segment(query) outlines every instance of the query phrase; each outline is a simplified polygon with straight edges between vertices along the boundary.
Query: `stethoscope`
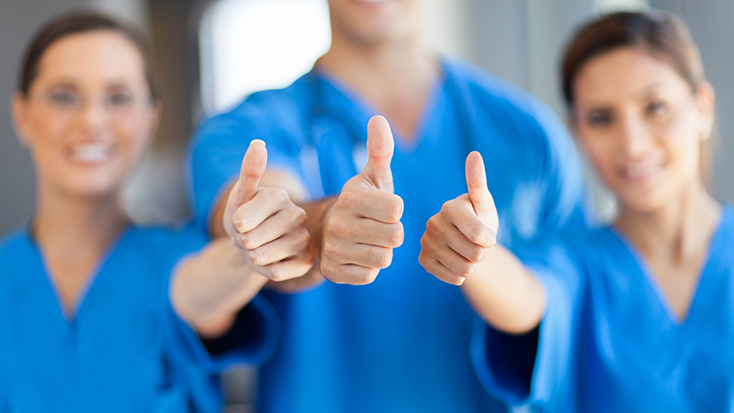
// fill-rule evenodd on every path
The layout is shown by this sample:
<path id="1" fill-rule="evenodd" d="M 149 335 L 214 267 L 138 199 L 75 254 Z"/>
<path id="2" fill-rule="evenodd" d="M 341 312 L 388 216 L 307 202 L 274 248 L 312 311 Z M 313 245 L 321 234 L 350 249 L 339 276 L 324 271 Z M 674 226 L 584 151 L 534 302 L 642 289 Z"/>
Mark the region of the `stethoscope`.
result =
<path id="1" fill-rule="evenodd" d="M 299 155 L 300 164 L 305 182 L 314 200 L 325 196 L 324 184 L 319 156 L 319 149 L 325 140 L 324 136 L 332 132 L 335 126 L 345 129 L 350 139 L 352 150 L 351 164 L 354 168 L 355 173 L 359 173 L 365 166 L 367 159 L 366 143 L 361 139 L 333 114 L 329 110 L 325 100 L 319 75 L 313 70 L 306 75 L 306 80 L 310 86 L 313 98 L 307 120 L 310 127 L 306 132 L 306 140 L 302 146 Z M 468 86 L 468 82 L 462 80 L 450 63 L 443 59 L 439 59 L 440 66 L 443 74 L 446 78 L 446 85 L 459 117 L 460 133 L 458 141 L 464 147 L 466 155 L 476 146 L 478 136 L 476 129 L 476 107 L 471 97 Z"/>

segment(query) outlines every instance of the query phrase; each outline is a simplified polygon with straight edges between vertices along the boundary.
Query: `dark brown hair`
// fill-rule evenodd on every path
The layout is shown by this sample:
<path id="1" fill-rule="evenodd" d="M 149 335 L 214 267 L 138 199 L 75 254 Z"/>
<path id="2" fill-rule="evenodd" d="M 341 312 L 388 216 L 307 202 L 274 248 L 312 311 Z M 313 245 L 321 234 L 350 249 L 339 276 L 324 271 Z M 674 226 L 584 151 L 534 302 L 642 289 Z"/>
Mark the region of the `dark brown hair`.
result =
<path id="1" fill-rule="evenodd" d="M 153 68 L 152 49 L 146 35 L 137 28 L 109 17 L 93 12 L 82 11 L 59 16 L 48 21 L 35 33 L 25 52 L 20 70 L 18 89 L 24 96 L 28 95 L 31 86 L 38 74 L 41 58 L 50 45 L 62 38 L 69 35 L 102 30 L 112 31 L 121 34 L 132 42 L 142 55 L 146 79 L 150 95 L 156 100 L 158 96 L 158 85 Z"/>
<path id="2" fill-rule="evenodd" d="M 592 58 L 620 47 L 636 47 L 655 57 L 668 62 L 671 66 L 688 84 L 694 92 L 705 78 L 704 70 L 700 53 L 683 21 L 674 15 L 660 11 L 646 11 L 644 12 L 620 12 L 607 15 L 587 23 L 572 37 L 566 48 L 562 64 L 562 91 L 567 108 L 571 109 L 574 102 L 573 82 L 581 69 Z M 716 138 L 715 126 L 713 136 L 701 145 L 699 165 L 704 184 L 710 191 L 711 187 L 712 143 Z"/>
<path id="3" fill-rule="evenodd" d="M 562 65 L 562 88 L 564 100 L 570 109 L 574 100 L 573 83 L 580 70 L 590 59 L 616 48 L 628 46 L 637 47 L 654 56 L 668 62 L 671 66 L 691 87 L 695 91 L 699 83 L 705 79 L 704 70 L 699 52 L 682 20 L 675 16 L 661 11 L 648 11 L 644 12 L 620 12 L 607 15 L 586 24 L 573 36 L 566 49 Z"/>

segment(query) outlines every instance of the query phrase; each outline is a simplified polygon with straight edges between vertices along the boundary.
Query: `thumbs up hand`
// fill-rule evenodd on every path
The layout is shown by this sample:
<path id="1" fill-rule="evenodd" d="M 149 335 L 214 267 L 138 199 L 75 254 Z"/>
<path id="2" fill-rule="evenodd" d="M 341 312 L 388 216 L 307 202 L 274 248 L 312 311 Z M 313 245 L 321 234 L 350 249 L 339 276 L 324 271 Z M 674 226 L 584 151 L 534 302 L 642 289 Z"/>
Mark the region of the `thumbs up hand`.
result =
<path id="1" fill-rule="evenodd" d="M 281 281 L 302 276 L 308 272 L 313 264 L 313 257 L 309 250 L 310 236 L 305 227 L 306 215 L 304 210 L 294 204 L 284 190 L 277 188 L 260 188 L 259 183 L 267 165 L 267 151 L 263 141 L 253 140 L 244 157 L 239 178 L 230 192 L 224 215 L 224 227 L 233 244 L 247 252 L 247 256 L 260 274 L 273 281 Z"/>
<path id="2" fill-rule="evenodd" d="M 445 203 L 439 213 L 435 215 L 428 221 L 426 231 L 421 240 L 422 250 L 418 260 L 429 273 L 450 284 L 461 285 L 474 270 L 477 264 L 486 258 L 489 250 L 496 242 L 496 235 L 498 228 L 498 215 L 493 199 L 487 187 L 486 175 L 482 157 L 478 152 L 471 152 L 466 161 L 466 176 L 468 193 Z"/>
<path id="3" fill-rule="evenodd" d="M 344 186 L 338 198 L 324 217 L 321 250 L 321 273 L 332 282 L 357 285 L 370 283 L 375 280 L 380 270 L 388 267 L 392 261 L 393 249 L 401 245 L 404 237 L 403 227 L 400 221 L 403 211 L 403 200 L 394 193 L 393 181 L 390 166 L 394 148 L 394 140 L 387 120 L 381 116 L 375 116 L 369 121 L 367 145 L 368 160 L 363 172 L 350 179 Z"/>

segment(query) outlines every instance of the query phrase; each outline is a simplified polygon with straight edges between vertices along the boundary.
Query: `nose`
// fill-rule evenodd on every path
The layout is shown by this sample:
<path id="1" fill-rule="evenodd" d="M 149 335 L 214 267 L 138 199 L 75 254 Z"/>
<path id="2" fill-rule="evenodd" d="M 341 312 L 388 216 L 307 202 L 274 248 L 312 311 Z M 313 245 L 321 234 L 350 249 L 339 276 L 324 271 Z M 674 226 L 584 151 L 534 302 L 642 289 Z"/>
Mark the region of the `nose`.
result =
<path id="1" fill-rule="evenodd" d="M 78 117 L 85 130 L 93 134 L 99 131 L 104 126 L 108 119 L 109 115 L 102 102 L 90 99 L 84 103 L 80 110 L 79 117 Z"/>
<path id="2" fill-rule="evenodd" d="M 650 129 L 643 119 L 633 115 L 627 114 L 620 119 L 620 131 L 619 148 L 623 155 L 632 159 L 637 158 L 644 154 L 651 148 L 653 137 Z"/>

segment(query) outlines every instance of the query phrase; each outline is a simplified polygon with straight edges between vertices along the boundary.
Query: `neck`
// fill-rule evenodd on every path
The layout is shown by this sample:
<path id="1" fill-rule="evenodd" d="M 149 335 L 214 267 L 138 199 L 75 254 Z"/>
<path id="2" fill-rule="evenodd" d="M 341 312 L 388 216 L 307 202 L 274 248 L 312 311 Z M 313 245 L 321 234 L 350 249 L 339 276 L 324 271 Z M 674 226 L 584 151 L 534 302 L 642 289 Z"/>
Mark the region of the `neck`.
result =
<path id="1" fill-rule="evenodd" d="M 38 206 L 32 225 L 32 232 L 36 241 L 42 248 L 46 254 L 72 261 L 78 261 L 83 259 L 98 258 L 119 235 L 130 222 L 122 209 L 119 195 L 104 197 L 82 197 L 41 189 L 38 193 Z"/>
<path id="2" fill-rule="evenodd" d="M 721 209 L 721 205 L 711 197 L 700 182 L 696 181 L 687 188 L 679 198 L 669 202 L 659 209 L 652 212 L 638 212 L 623 206 L 617 219 L 614 224 L 637 248 L 645 256 L 665 259 L 666 261 L 678 263 L 693 259 L 706 249 L 718 223 Z"/>
<path id="3" fill-rule="evenodd" d="M 414 129 L 422 111 L 431 86 L 440 72 L 435 58 L 427 52 L 418 36 L 411 36 L 398 40 L 388 41 L 370 45 L 360 44 L 341 36 L 334 36 L 331 47 L 328 52 L 317 61 L 316 67 L 334 78 L 354 92 L 369 105 L 389 119 L 393 127 L 399 130 L 404 137 L 412 137 Z"/>

